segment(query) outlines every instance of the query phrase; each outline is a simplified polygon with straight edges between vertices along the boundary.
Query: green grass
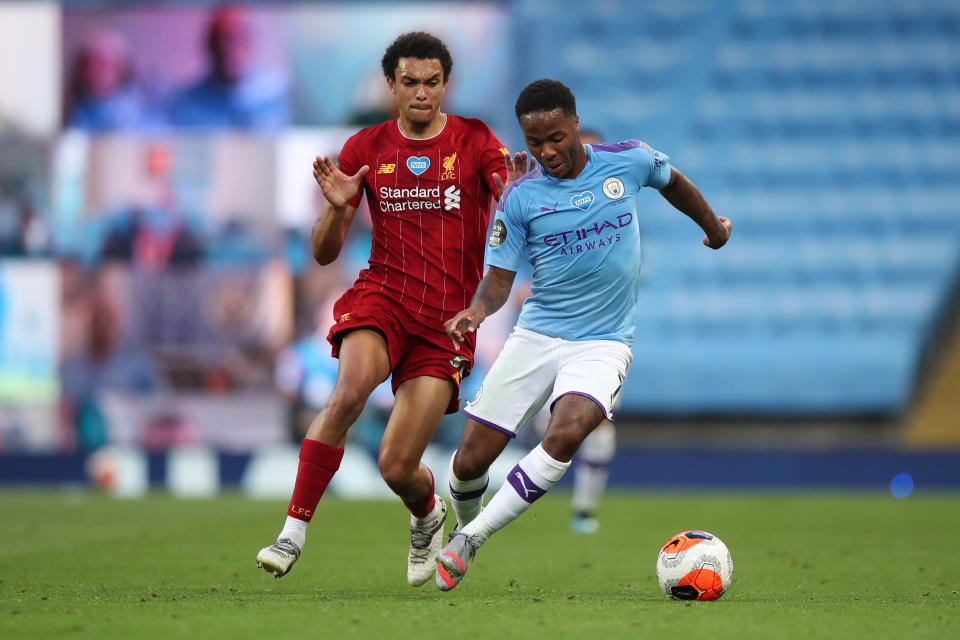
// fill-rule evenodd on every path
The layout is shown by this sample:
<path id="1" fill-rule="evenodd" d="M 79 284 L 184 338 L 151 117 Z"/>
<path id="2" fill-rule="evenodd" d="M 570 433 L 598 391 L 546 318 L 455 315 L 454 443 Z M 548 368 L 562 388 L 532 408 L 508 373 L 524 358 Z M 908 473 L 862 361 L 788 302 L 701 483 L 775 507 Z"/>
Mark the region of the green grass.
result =
<path id="1" fill-rule="evenodd" d="M 456 591 L 443 594 L 429 583 L 418 590 L 405 585 L 406 513 L 400 503 L 324 501 L 314 519 L 304 556 L 290 575 L 279 581 L 254 568 L 254 553 L 277 533 L 286 505 L 231 496 L 212 501 L 179 501 L 159 496 L 137 501 L 113 500 L 87 493 L 0 493 L 0 638 L 278 638 L 534 638 L 681 638 L 960 638 L 960 552 L 955 540 L 960 529 L 960 495 L 918 495 L 902 501 L 878 494 L 702 494 L 676 493 L 613 494 L 602 503 L 602 530 L 594 536 L 575 536 L 568 529 L 568 495 L 551 495 L 489 541 Z M 672 533 L 689 528 L 702 528 L 721 536 L 731 550 L 736 568 L 733 586 L 721 600 L 711 603 L 670 602 L 659 590 L 653 569 L 657 551 Z"/>

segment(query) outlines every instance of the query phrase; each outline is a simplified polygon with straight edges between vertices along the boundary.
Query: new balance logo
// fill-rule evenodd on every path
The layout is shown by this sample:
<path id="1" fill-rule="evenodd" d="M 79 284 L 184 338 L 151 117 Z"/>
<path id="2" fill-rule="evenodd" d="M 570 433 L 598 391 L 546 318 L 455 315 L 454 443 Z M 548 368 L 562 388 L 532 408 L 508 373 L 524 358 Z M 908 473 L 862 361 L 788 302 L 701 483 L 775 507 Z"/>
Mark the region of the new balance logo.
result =
<path id="1" fill-rule="evenodd" d="M 377 171 L 378 174 L 390 174 L 394 173 L 396 166 L 397 165 L 392 163 L 390 164 L 385 163 L 380 165 Z"/>
<path id="2" fill-rule="evenodd" d="M 454 186 L 451 186 L 444 191 L 444 209 L 448 211 L 455 209 L 460 209 L 461 191 Z"/>

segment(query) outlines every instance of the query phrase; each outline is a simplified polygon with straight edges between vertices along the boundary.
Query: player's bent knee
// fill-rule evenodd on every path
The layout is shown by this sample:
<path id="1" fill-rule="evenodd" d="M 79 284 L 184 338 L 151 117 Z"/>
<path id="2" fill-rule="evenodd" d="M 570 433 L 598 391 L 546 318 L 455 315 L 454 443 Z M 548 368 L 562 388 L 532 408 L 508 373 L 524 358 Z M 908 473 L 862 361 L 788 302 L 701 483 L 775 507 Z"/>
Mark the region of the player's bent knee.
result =
<path id="1" fill-rule="evenodd" d="M 454 474 L 460 481 L 469 481 L 483 476 L 487 471 L 492 461 L 487 459 L 476 451 L 468 448 L 460 447 L 456 452 L 453 459 L 452 468 Z"/>
<path id="2" fill-rule="evenodd" d="M 592 431 L 593 425 L 577 420 L 551 424 L 543 441 L 543 448 L 554 457 L 560 460 L 569 460 L 578 449 L 586 437 Z"/>
<path id="3" fill-rule="evenodd" d="M 378 461 L 378 465 L 381 476 L 386 484 L 393 490 L 403 489 L 412 483 L 416 481 L 416 477 L 420 467 L 419 461 L 415 461 L 411 464 L 402 460 L 381 456 Z"/>
<path id="4" fill-rule="evenodd" d="M 363 410 L 367 397 L 355 389 L 343 388 L 335 388 L 324 409 L 337 423 L 352 424 L 359 416 Z"/>

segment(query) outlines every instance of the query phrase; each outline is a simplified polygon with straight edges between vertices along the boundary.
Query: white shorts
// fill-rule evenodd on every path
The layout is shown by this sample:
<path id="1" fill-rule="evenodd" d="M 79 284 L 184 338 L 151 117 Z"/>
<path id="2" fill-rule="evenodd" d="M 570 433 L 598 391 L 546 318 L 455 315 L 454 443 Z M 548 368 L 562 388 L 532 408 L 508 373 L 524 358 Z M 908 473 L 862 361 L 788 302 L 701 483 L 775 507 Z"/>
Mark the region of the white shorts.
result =
<path id="1" fill-rule="evenodd" d="M 572 341 L 551 337 L 518 327 L 510 335 L 473 401 L 466 404 L 463 413 L 479 422 L 513 436 L 546 404 L 552 408 L 557 399 L 566 394 L 582 395 L 596 402 L 608 419 L 612 419 L 612 410 L 632 359 L 632 350 L 625 344 L 611 340 Z"/>

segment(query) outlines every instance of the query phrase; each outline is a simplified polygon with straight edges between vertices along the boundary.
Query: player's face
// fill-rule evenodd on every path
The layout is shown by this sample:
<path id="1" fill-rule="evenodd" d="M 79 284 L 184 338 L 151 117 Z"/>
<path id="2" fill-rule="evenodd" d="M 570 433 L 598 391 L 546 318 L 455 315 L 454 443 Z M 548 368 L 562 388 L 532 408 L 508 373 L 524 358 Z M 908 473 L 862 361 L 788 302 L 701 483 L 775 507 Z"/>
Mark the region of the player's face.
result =
<path id="1" fill-rule="evenodd" d="M 440 117 L 440 104 L 446 86 L 441 63 L 436 59 L 400 58 L 393 78 L 388 80 L 391 91 L 396 95 L 401 117 L 413 124 L 425 126 Z"/>
<path id="2" fill-rule="evenodd" d="M 586 164 L 587 156 L 579 137 L 579 120 L 577 115 L 569 116 L 565 115 L 560 107 L 550 111 L 536 111 L 524 114 L 520 118 L 519 122 L 529 151 L 550 176 L 563 179 L 572 179 L 578 176 Z"/>

